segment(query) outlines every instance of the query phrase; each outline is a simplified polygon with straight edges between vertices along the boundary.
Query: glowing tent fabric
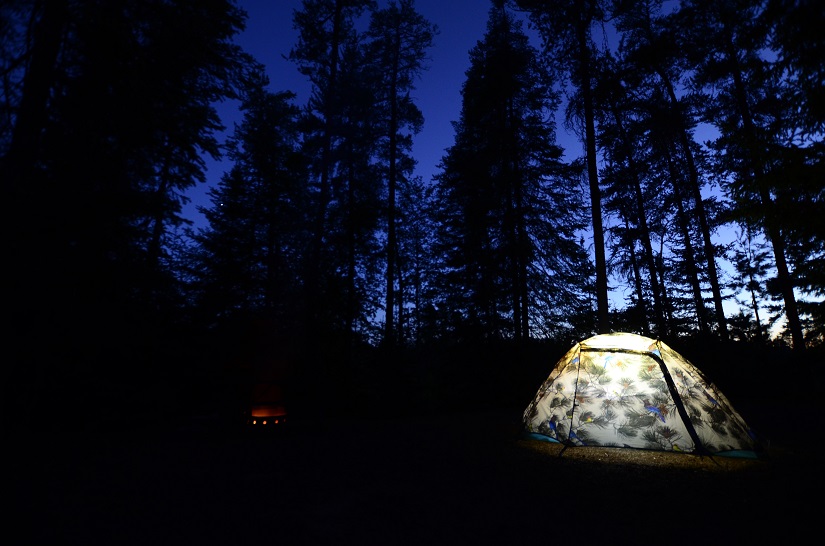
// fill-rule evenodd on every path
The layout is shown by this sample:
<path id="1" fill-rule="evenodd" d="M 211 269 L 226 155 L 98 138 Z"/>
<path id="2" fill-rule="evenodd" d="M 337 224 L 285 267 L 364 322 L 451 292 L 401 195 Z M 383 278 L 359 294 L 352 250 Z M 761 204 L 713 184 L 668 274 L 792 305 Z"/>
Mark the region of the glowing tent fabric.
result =
<path id="1" fill-rule="evenodd" d="M 706 380 L 698 369 L 663 342 L 635 334 L 615 333 L 595 336 L 576 344 L 558 362 L 523 414 L 524 428 L 532 438 L 558 442 L 571 446 L 610 446 L 704 454 L 753 457 L 759 449 L 758 443 L 742 417 L 734 410 L 725 396 Z"/>

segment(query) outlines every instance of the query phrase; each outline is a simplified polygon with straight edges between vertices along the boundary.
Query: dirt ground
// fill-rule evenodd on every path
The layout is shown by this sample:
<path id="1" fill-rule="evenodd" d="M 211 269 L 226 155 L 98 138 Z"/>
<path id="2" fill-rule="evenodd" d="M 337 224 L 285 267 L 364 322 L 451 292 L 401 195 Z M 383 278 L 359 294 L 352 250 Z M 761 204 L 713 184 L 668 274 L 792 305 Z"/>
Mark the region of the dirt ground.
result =
<path id="1" fill-rule="evenodd" d="M 148 545 L 339 544 L 531 544 L 575 538 L 614 544 L 674 543 L 743 544 L 756 539 L 780 538 L 784 544 L 802 543 L 821 523 L 822 460 L 817 451 L 774 444 L 764 460 L 713 458 L 624 449 L 570 448 L 520 438 L 517 412 L 464 413 L 416 419 L 295 422 L 275 434 L 228 433 L 203 424 L 124 437 L 75 439 L 39 438 L 14 446 L 18 457 L 10 468 L 11 529 L 18 528 L 18 540 L 6 544 Z"/>

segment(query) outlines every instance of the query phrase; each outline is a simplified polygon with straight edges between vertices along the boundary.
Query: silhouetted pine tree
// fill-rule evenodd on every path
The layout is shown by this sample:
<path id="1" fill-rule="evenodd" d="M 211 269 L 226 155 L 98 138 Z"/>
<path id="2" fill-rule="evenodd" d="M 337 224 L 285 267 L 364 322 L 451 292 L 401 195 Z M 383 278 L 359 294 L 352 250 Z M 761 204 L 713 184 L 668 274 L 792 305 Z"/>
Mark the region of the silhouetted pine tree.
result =
<path id="1" fill-rule="evenodd" d="M 199 245 L 193 290 L 196 305 L 207 329 L 264 318 L 272 324 L 272 335 L 295 340 L 300 322 L 295 320 L 303 308 L 302 276 L 305 250 L 310 240 L 307 214 L 306 161 L 300 150 L 300 134 L 298 130 L 299 109 L 293 104 L 294 94 L 290 92 L 272 93 L 266 89 L 267 81 L 262 77 L 259 85 L 250 90 L 241 107 L 244 115 L 227 144 L 227 156 L 233 166 L 209 192 L 211 207 L 201 209 L 209 224 L 193 237 Z"/>
<path id="2" fill-rule="evenodd" d="M 71 392 L 71 386 L 83 389 L 85 394 L 71 393 L 73 402 L 90 403 L 98 397 L 126 394 L 100 387 L 107 381 L 117 383 L 123 370 L 129 369 L 133 380 L 123 386 L 135 390 L 146 375 L 136 373 L 135 363 L 159 363 L 168 326 L 176 322 L 182 299 L 166 247 L 171 232 L 187 222 L 180 214 L 186 191 L 204 179 L 203 155 L 219 153 L 215 133 L 221 126 L 212 102 L 232 95 L 253 61 L 230 41 L 244 26 L 244 13 L 231 2 L 162 1 L 56 2 L 22 1 L 4 15 L 16 14 L 5 22 L 22 32 L 2 43 L 4 68 L 3 132 L 0 161 L 6 204 L 8 298 L 3 298 L 15 319 L 11 338 L 25 347 L 37 347 L 27 372 L 32 383 L 16 390 L 25 398 L 27 386 L 47 396 Z M 41 343 L 43 332 L 50 332 L 48 344 Z M 24 355 L 27 351 L 10 349 L 11 354 Z M 34 39 L 14 42 L 15 36 Z"/>
<path id="3" fill-rule="evenodd" d="M 632 273 L 632 284 L 634 288 L 633 305 L 638 311 L 637 319 L 643 332 L 648 330 L 651 322 L 658 336 L 667 336 L 668 331 L 664 308 L 664 298 L 653 248 L 652 231 L 656 228 L 650 224 L 655 218 L 666 219 L 667 215 L 653 213 L 662 203 L 660 188 L 650 182 L 653 175 L 650 146 L 646 146 L 647 132 L 643 94 L 638 92 L 640 86 L 627 73 L 623 66 L 608 52 L 600 59 L 597 82 L 593 90 L 601 107 L 597 110 L 600 129 L 599 145 L 608 164 L 600 175 L 605 186 L 605 211 L 618 215 L 621 223 L 610 231 L 618 236 L 619 242 L 613 248 L 610 261 L 613 267 L 626 274 Z M 637 257 L 637 240 L 640 247 Z"/>
<path id="4" fill-rule="evenodd" d="M 787 87 L 775 62 L 766 58 L 765 52 L 769 45 L 769 29 L 760 23 L 761 1 L 711 2 L 703 0 L 689 0 L 680 5 L 679 18 L 682 30 L 688 38 L 686 51 L 690 51 L 695 71 L 694 83 L 715 89 L 713 100 L 706 101 L 705 119 L 716 126 L 721 134 L 714 142 L 718 163 L 728 175 L 727 188 L 741 216 L 747 215 L 752 223 L 762 227 L 773 248 L 777 272 L 777 285 L 782 296 L 791 339 L 794 349 L 804 350 L 805 344 L 794 287 L 793 263 L 789 263 L 793 215 L 798 215 L 797 200 L 808 202 L 821 191 L 800 192 L 789 189 L 794 180 L 785 173 L 788 168 L 787 154 L 805 144 L 792 136 L 800 127 L 794 123 L 795 116 L 782 99 Z"/>
<path id="5" fill-rule="evenodd" d="M 402 315 L 405 305 L 401 283 L 406 272 L 403 268 L 405 257 L 400 255 L 398 200 L 398 192 L 413 171 L 416 162 L 411 156 L 412 138 L 422 128 L 423 116 L 411 97 L 416 80 L 425 68 L 426 54 L 438 30 L 415 10 L 413 0 L 400 0 L 400 2 L 391 1 L 387 7 L 373 13 L 367 35 L 370 40 L 368 58 L 376 80 L 377 101 L 373 106 L 374 123 L 379 141 L 377 164 L 386 182 L 386 213 L 384 342 L 391 346 L 404 337 Z"/>
<path id="6" fill-rule="evenodd" d="M 483 339 L 525 339 L 533 335 L 555 335 L 571 328 L 567 318 L 579 311 L 583 304 L 588 268 L 586 256 L 578 241 L 577 230 L 582 229 L 581 204 L 572 171 L 560 162 L 562 150 L 556 145 L 552 115 L 559 104 L 548 76 L 517 21 L 502 8 L 492 8 L 485 37 L 470 53 L 471 63 L 462 91 L 462 112 L 456 127 L 455 144 L 449 148 L 437 180 L 438 221 L 440 226 L 437 255 L 442 256 L 442 277 L 437 281 L 443 293 L 439 308 L 443 310 L 442 319 L 458 338 Z"/>
<path id="7" fill-rule="evenodd" d="M 307 250 L 308 260 L 304 276 L 307 305 L 303 319 L 307 330 L 314 329 L 316 334 L 307 339 L 308 350 L 317 349 L 317 336 L 330 341 L 335 336 L 351 337 L 357 319 L 364 315 L 356 310 L 365 300 L 356 282 L 358 256 L 354 246 L 373 242 L 356 239 L 355 221 L 371 225 L 375 222 L 374 211 L 365 208 L 368 218 L 359 218 L 355 209 L 354 192 L 358 191 L 356 177 L 376 177 L 367 171 L 372 151 L 368 139 L 358 141 L 354 132 L 366 132 L 364 113 L 370 99 L 369 81 L 364 81 L 363 35 L 356 30 L 356 19 L 375 6 L 374 0 L 311 0 L 304 3 L 293 15 L 293 23 L 299 34 L 298 42 L 289 54 L 301 73 L 307 77 L 312 87 L 303 122 L 304 148 L 310 162 L 309 188 L 310 192 L 313 237 Z"/>
<path id="8" fill-rule="evenodd" d="M 605 333 L 610 332 L 607 269 L 605 249 L 601 191 L 598 174 L 596 138 L 595 111 L 597 107 L 593 95 L 594 75 L 594 59 L 598 52 L 592 37 L 593 28 L 607 17 L 606 3 L 602 0 L 512 0 L 517 7 L 528 12 L 530 19 L 543 38 L 543 52 L 560 74 L 567 74 L 580 95 L 581 117 L 586 154 L 585 158 L 590 199 L 593 245 L 593 252 L 595 260 L 595 292 L 598 332 Z"/>
<path id="9" fill-rule="evenodd" d="M 769 270 L 770 249 L 763 239 L 757 238 L 752 230 L 745 226 L 739 231 L 734 245 L 731 250 L 732 260 L 737 274 L 734 281 L 734 287 L 746 297 L 738 302 L 742 311 L 737 318 L 736 329 L 738 338 L 763 342 L 768 340 L 768 328 L 764 321 L 766 313 L 765 307 L 769 299 L 767 291 L 767 282 Z"/>
<path id="10" fill-rule="evenodd" d="M 633 85 L 634 93 L 647 95 L 651 101 L 661 98 L 657 107 L 658 119 L 650 121 L 661 124 L 659 132 L 668 131 L 675 147 L 673 160 L 681 164 L 684 175 L 676 179 L 682 187 L 683 198 L 691 202 L 690 224 L 695 225 L 699 237 L 696 243 L 704 278 L 710 287 L 718 336 L 723 340 L 727 340 L 727 329 L 711 226 L 716 223 L 709 215 L 706 198 L 702 193 L 709 183 L 701 170 L 700 152 L 694 138 L 698 117 L 696 110 L 705 98 L 703 93 L 686 93 L 683 82 L 690 77 L 689 66 L 680 50 L 684 44 L 679 35 L 679 27 L 674 24 L 673 16 L 662 14 L 659 0 L 623 4 L 617 12 L 617 29 L 623 33 L 620 48 L 620 53 L 628 71 L 634 72 Z"/>

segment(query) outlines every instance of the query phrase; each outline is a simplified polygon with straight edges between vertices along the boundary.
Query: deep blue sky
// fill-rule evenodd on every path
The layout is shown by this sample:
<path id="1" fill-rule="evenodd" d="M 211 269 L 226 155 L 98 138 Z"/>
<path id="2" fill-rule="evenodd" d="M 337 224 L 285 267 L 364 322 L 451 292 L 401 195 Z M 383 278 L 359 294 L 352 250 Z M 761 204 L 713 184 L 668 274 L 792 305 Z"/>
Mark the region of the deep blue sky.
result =
<path id="1" fill-rule="evenodd" d="M 458 120 L 461 104 L 460 90 L 469 64 L 469 51 L 484 37 L 491 0 L 415 0 L 416 9 L 428 20 L 438 26 L 439 32 L 429 53 L 429 69 L 422 74 L 413 95 L 425 118 L 423 129 L 414 140 L 413 155 L 418 161 L 417 174 L 429 181 L 435 172 L 446 148 L 452 145 L 454 135 L 451 122 Z M 291 90 L 297 94 L 296 104 L 304 105 L 308 97 L 310 87 L 304 78 L 298 73 L 294 64 L 285 58 L 297 42 L 297 33 L 292 27 L 292 12 L 301 7 L 301 0 L 242 0 L 238 3 L 248 12 L 247 29 L 235 39 L 243 48 L 266 66 L 273 91 Z M 207 184 L 199 186 L 190 192 L 192 202 L 184 208 L 184 214 L 202 226 L 202 217 L 195 210 L 196 205 L 210 206 L 206 193 L 209 185 L 216 183 L 228 168 L 226 163 L 208 161 Z M 240 120 L 236 104 L 226 103 L 219 109 L 229 134 L 235 121 Z M 581 146 L 558 127 L 559 144 L 574 156 L 580 155 Z M 378 0 L 380 5 L 385 5 L 387 0 Z"/>
<path id="2" fill-rule="evenodd" d="M 454 143 L 452 122 L 458 119 L 461 106 L 460 90 L 469 64 L 469 52 L 483 37 L 492 0 L 415 0 L 416 9 L 428 20 L 438 26 L 439 32 L 430 51 L 429 69 L 422 74 L 416 85 L 414 97 L 425 118 L 423 129 L 414 140 L 413 153 L 418 162 L 416 174 L 429 181 L 435 173 L 446 149 Z M 297 72 L 295 64 L 284 58 L 297 42 L 297 33 L 292 27 L 292 12 L 301 7 L 301 0 L 240 0 L 239 4 L 248 12 L 247 29 L 235 39 L 243 48 L 266 66 L 273 91 L 291 90 L 297 94 L 296 104 L 305 105 L 309 92 L 309 83 Z M 223 162 L 214 162 L 207 159 L 207 183 L 199 185 L 188 193 L 192 201 L 184 207 L 184 215 L 195 221 L 196 227 L 205 227 L 205 220 L 196 210 L 197 205 L 210 206 L 206 193 L 210 186 L 216 184 L 229 165 Z M 583 147 L 577 138 L 567 133 L 562 124 L 557 124 L 557 142 L 565 151 L 566 159 L 572 159 L 583 155 Z M 240 120 L 237 104 L 227 103 L 218 108 L 230 135 L 234 123 Z M 718 241 L 730 241 L 732 237 L 730 230 L 724 229 L 714 237 Z M 624 286 L 610 294 L 620 306 Z M 702 142 L 712 135 L 701 133 L 698 138 Z M 720 260 L 722 268 L 729 267 L 728 263 Z M 378 0 L 379 5 L 386 5 L 387 0 Z M 589 245 L 592 241 L 591 236 L 586 236 Z M 534 46 L 538 47 L 538 40 L 534 39 Z M 525 23 L 525 31 L 531 34 Z"/>

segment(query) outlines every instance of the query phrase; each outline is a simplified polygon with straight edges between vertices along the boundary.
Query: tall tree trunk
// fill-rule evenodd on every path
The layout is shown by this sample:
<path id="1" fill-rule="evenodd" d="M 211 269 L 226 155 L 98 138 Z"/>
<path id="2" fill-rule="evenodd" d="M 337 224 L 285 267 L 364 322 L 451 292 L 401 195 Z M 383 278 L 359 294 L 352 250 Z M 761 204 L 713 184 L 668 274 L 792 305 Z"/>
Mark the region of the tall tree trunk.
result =
<path id="1" fill-rule="evenodd" d="M 321 284 L 323 276 L 322 270 L 324 237 L 326 229 L 327 210 L 330 198 L 330 179 L 332 168 L 332 143 L 333 117 L 338 115 L 332 105 L 334 93 L 337 86 L 341 24 L 343 5 L 341 1 L 336 1 L 333 19 L 332 38 L 329 48 L 330 57 L 329 64 L 329 75 L 324 93 L 324 111 L 319 192 L 315 215 L 305 288 L 307 292 L 306 297 L 307 306 L 304 322 L 304 335 L 311 351 L 316 349 L 312 332 L 319 324 L 320 301 L 319 296 L 323 288 Z"/>
<path id="2" fill-rule="evenodd" d="M 395 273 L 397 254 L 396 209 L 398 139 L 397 136 L 399 123 L 398 102 L 398 82 L 400 37 L 396 27 L 395 43 L 390 90 L 389 154 L 388 176 L 387 231 L 386 297 L 385 312 L 385 343 L 394 346 L 396 341 L 394 314 L 395 303 Z"/>
<path id="3" fill-rule="evenodd" d="M 673 162 L 670 152 L 668 150 L 667 155 L 667 160 L 674 193 L 674 197 L 677 207 L 677 216 L 685 247 L 685 254 L 683 261 L 687 269 L 687 274 L 689 283 L 692 288 L 694 303 L 696 310 L 699 329 L 702 334 L 709 334 L 706 313 L 698 273 L 694 261 L 695 252 L 691 240 L 689 228 L 689 223 L 686 211 L 684 209 L 683 198 L 680 193 L 678 181 L 678 172 Z"/>
<path id="4" fill-rule="evenodd" d="M 3 170 L 2 183 L 6 198 L 16 205 L 15 201 L 34 167 L 41 133 L 47 118 L 47 112 L 50 92 L 55 82 L 54 72 L 66 23 L 67 7 L 65 0 L 35 2 L 42 5 L 42 14 L 35 26 L 29 65 L 24 77 L 22 94 L 8 150 L 0 164 Z"/>
<path id="5" fill-rule="evenodd" d="M 759 341 L 764 341 L 767 337 L 763 329 L 759 312 L 759 300 L 756 289 L 759 286 L 754 274 L 754 268 L 749 266 L 748 269 L 748 283 L 746 287 L 750 294 L 751 298 L 751 304 L 756 324 L 756 333 Z M 750 226 L 746 226 L 745 241 L 746 245 L 746 258 L 750 265 L 755 261 L 753 251 L 751 247 L 753 241 Z"/>
<path id="6" fill-rule="evenodd" d="M 656 321 L 658 336 L 667 336 L 669 331 L 665 314 L 664 289 L 660 284 L 651 241 L 650 231 L 646 218 L 647 214 L 644 207 L 644 198 L 639 180 L 635 178 L 633 182 L 633 188 L 638 225 L 640 230 L 639 239 L 644 248 L 650 284 L 653 295 L 654 312 Z M 636 173 L 635 167 L 631 166 L 631 170 Z"/>
<path id="7" fill-rule="evenodd" d="M 724 341 L 728 340 L 727 322 L 725 317 L 715 258 L 715 253 L 700 188 L 699 177 L 689 139 L 683 124 L 674 129 L 678 132 L 678 141 L 688 167 L 689 179 L 689 187 L 695 208 L 695 214 L 698 219 L 703 240 L 703 245 L 708 277 L 712 292 L 720 338 Z M 679 102 L 672 84 L 664 71 L 657 69 L 660 78 L 665 87 L 672 108 L 675 112 L 679 112 Z M 680 124 L 684 121 L 680 118 Z"/>
<path id="8" fill-rule="evenodd" d="M 517 163 L 511 156 L 506 162 L 507 166 L 506 177 L 511 181 L 512 195 L 509 213 L 512 219 L 508 230 L 511 247 L 511 267 L 514 333 L 516 340 L 528 339 L 529 335 L 529 310 L 527 276 L 527 266 L 528 258 L 525 254 L 528 247 L 526 229 L 524 223 L 524 195 L 522 182 Z"/>
<path id="9" fill-rule="evenodd" d="M 521 178 L 517 155 L 511 146 L 515 139 L 513 133 L 516 120 L 512 97 L 509 97 L 502 116 L 502 133 L 505 137 L 502 142 L 503 179 L 507 188 L 507 208 L 504 225 L 509 247 L 509 273 L 511 280 L 511 288 L 513 331 L 516 340 L 526 339 L 529 335 L 528 291 L 526 274 L 527 266 L 526 246 L 525 239 L 523 182 Z"/>
<path id="10" fill-rule="evenodd" d="M 647 213 L 645 209 L 642 188 L 638 176 L 639 170 L 632 154 L 627 147 L 631 142 L 625 130 L 624 125 L 615 104 L 612 106 L 613 116 L 622 139 L 622 148 L 630 171 L 633 177 L 632 183 L 634 199 L 636 222 L 639 229 L 639 239 L 644 248 L 646 264 L 648 271 L 653 301 L 654 311 L 658 336 L 667 336 L 668 332 L 667 323 L 665 317 L 662 291 L 659 282 L 647 219 Z"/>
<path id="11" fill-rule="evenodd" d="M 630 258 L 633 275 L 633 282 L 638 303 L 637 307 L 640 311 L 640 324 L 643 334 L 647 337 L 650 333 L 648 321 L 647 305 L 645 303 L 645 297 L 641 273 L 640 266 L 635 253 L 635 240 L 631 238 L 628 242 L 628 253 Z M 624 225 L 626 233 L 630 233 L 630 226 L 625 218 Z"/>
<path id="12" fill-rule="evenodd" d="M 673 312 L 673 306 L 668 293 L 666 278 L 666 273 L 663 256 L 664 256 L 664 235 L 660 239 L 660 249 L 659 253 L 656 257 L 657 272 L 661 280 L 662 298 L 663 308 L 668 327 L 668 332 L 675 332 L 677 329 L 674 321 Z"/>
<path id="13" fill-rule="evenodd" d="M 773 249 L 777 271 L 777 277 L 785 306 L 785 313 L 791 335 L 793 349 L 800 351 L 805 351 L 804 334 L 801 325 L 791 277 L 785 254 L 785 245 L 780 228 L 773 211 L 774 207 L 773 200 L 768 189 L 761 183 L 761 179 L 765 177 L 766 173 L 761 161 L 756 155 L 758 151 L 757 144 L 758 140 L 755 126 L 748 102 L 744 83 L 730 37 L 728 32 L 727 47 L 728 58 L 733 64 L 732 75 L 734 83 L 734 90 L 736 103 L 746 136 L 749 142 L 749 150 L 751 165 L 761 203 L 762 215 L 765 220 L 765 229 Z"/>
<path id="14" fill-rule="evenodd" d="M 355 187 L 356 175 L 354 165 L 354 154 L 351 148 L 351 156 L 348 176 L 347 195 L 347 255 L 346 260 L 347 264 L 346 285 L 346 320 L 344 334 L 347 338 L 347 348 L 352 349 L 352 341 L 355 323 L 357 303 L 356 290 L 356 226 L 355 211 L 356 194 Z"/>
<path id="15" fill-rule="evenodd" d="M 596 277 L 597 328 L 599 333 L 606 333 L 610 332 L 608 301 L 608 286 L 604 236 L 602 216 L 601 199 L 596 152 L 595 118 L 591 78 L 591 54 L 588 43 L 588 36 L 589 22 L 586 17 L 582 17 L 577 30 L 579 51 L 581 88 L 584 103 L 586 156 L 591 206 Z"/>
<path id="16" fill-rule="evenodd" d="M 520 307 L 520 327 L 522 339 L 526 340 L 530 338 L 529 315 L 528 263 L 527 250 L 529 246 L 527 230 L 525 226 L 523 211 L 523 196 L 521 190 L 521 184 L 519 184 L 519 192 L 517 196 L 518 209 L 517 224 L 518 258 L 518 280 Z"/>

